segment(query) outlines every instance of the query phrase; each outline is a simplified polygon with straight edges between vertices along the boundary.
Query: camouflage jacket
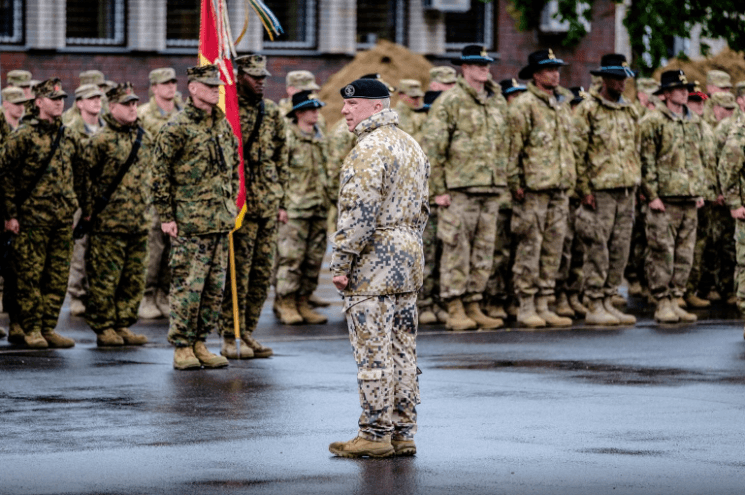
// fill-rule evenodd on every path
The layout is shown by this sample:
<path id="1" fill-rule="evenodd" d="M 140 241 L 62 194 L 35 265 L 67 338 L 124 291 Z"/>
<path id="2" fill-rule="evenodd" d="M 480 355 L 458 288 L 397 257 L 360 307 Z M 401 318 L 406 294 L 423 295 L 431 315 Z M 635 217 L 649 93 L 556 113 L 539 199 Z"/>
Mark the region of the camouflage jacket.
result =
<path id="1" fill-rule="evenodd" d="M 287 139 L 289 155 L 288 164 L 289 178 L 285 192 L 286 196 L 287 211 L 289 218 L 309 218 L 313 216 L 326 216 L 330 204 L 328 196 L 328 179 L 326 173 L 328 154 L 326 138 L 317 126 L 314 135 L 303 132 L 297 124 L 291 123 L 288 128 Z"/>
<path id="2" fill-rule="evenodd" d="M 276 216 L 279 208 L 285 209 L 285 196 L 284 191 L 288 180 L 287 163 L 286 120 L 280 114 L 278 106 L 270 100 L 264 98 L 265 112 L 257 138 L 249 150 L 244 150 L 244 157 L 250 157 L 250 160 L 244 160 L 246 189 L 246 217 L 263 218 Z M 258 119 L 259 99 L 249 99 L 239 96 L 239 111 L 244 149 Z"/>
<path id="3" fill-rule="evenodd" d="M 292 119 L 286 117 L 287 114 L 293 107 L 291 98 L 282 98 L 277 103 L 279 110 L 281 116 L 285 118 L 288 125 L 292 122 Z M 324 134 L 326 133 L 327 123 L 323 115 L 319 113 L 318 120 L 316 124 L 319 128 Z"/>
<path id="4" fill-rule="evenodd" d="M 730 130 L 721 151 L 717 169 L 719 182 L 721 186 L 721 192 L 724 196 L 727 205 L 733 210 L 738 208 L 744 205 L 743 196 L 745 192 L 745 118 L 740 118 L 733 121 L 730 126 Z"/>
<path id="5" fill-rule="evenodd" d="M 144 133 L 136 158 L 92 226 L 92 231 L 97 233 L 140 234 L 149 232 L 152 220 L 149 207 L 150 199 L 149 179 L 151 174 L 153 147 L 153 140 L 148 133 Z M 86 150 L 90 180 L 90 192 L 86 206 L 83 209 L 85 217 L 90 215 L 97 199 L 105 194 L 110 185 L 129 156 L 137 134 L 137 128 L 142 124 L 139 120 L 133 125 L 125 126 L 116 121 L 109 113 L 103 116 L 107 126 L 89 139 Z"/>
<path id="6" fill-rule="evenodd" d="M 6 220 L 14 218 L 18 219 L 21 227 L 32 226 L 68 225 L 72 228 L 73 215 L 80 204 L 85 204 L 85 193 L 87 189 L 83 144 L 77 132 L 65 127 L 58 147 L 46 171 L 22 205 L 17 205 L 18 197 L 30 188 L 39 169 L 48 158 L 57 133 L 62 124 L 60 118 L 51 123 L 35 118 L 25 119 L 16 130 L 12 132 L 0 155 L 0 171 L 3 175 L 3 183 Z"/>
<path id="7" fill-rule="evenodd" d="M 399 101 L 396 106 L 395 109 L 399 117 L 399 128 L 416 139 L 420 133 L 420 129 L 425 120 L 426 114 L 422 113 L 416 112 L 402 101 Z"/>
<path id="8" fill-rule="evenodd" d="M 78 114 L 67 125 L 68 127 L 78 133 L 84 139 L 100 131 L 106 124 L 106 123 L 102 117 L 99 117 L 98 121 L 99 125 L 98 129 L 93 129 L 86 124 L 82 117 L 82 115 Z"/>
<path id="9" fill-rule="evenodd" d="M 195 107 L 189 98 L 183 112 L 177 114 L 162 128 L 157 137 L 152 166 L 153 173 L 152 190 L 154 204 L 162 223 L 176 221 L 180 236 L 189 236 L 228 232 L 234 225 L 237 210 L 235 203 L 239 187 L 239 167 L 238 142 L 223 112 L 215 106 L 211 115 Z"/>
<path id="10" fill-rule="evenodd" d="M 595 91 L 591 91 L 589 99 L 583 102 L 575 109 L 574 118 L 575 131 L 572 136 L 576 153 L 577 189 L 580 197 L 589 196 L 593 191 L 636 186 L 641 182 L 641 166 L 639 158 L 640 137 L 637 111 L 633 106 L 622 99 L 616 103 L 608 101 Z"/>
<path id="11" fill-rule="evenodd" d="M 727 138 L 734 125 L 738 121 L 745 119 L 745 114 L 738 107 L 731 116 L 720 121 L 716 126 L 712 128 L 714 131 L 716 147 L 716 155 L 718 160 L 720 156 Z"/>
<path id="12" fill-rule="evenodd" d="M 338 208 L 339 212 L 338 229 L 333 235 L 333 249 L 330 267 L 333 276 L 346 275 L 350 281 L 343 293 L 348 296 L 397 294 L 417 291 L 423 282 L 423 255 L 422 234 L 429 216 L 428 191 L 429 164 L 423 151 L 412 137 L 397 128 L 397 113 L 389 109 L 374 115 L 358 124 L 354 132 L 359 137 L 358 144 L 346 158 L 342 167 Z"/>
<path id="13" fill-rule="evenodd" d="M 711 129 L 701 118 L 684 106 L 685 117 L 675 115 L 666 107 L 658 107 L 658 109 L 650 112 L 640 120 L 642 177 L 642 192 L 649 203 L 659 197 L 702 197 L 711 199 L 715 192 L 713 172 L 715 168 L 714 139 Z"/>
<path id="14" fill-rule="evenodd" d="M 74 100 L 71 107 L 64 111 L 61 117 L 63 125 L 69 125 L 76 117 L 81 115 L 80 111 L 76 104 L 75 105 Z"/>
<path id="15" fill-rule="evenodd" d="M 155 100 L 155 97 L 151 97 L 148 103 L 139 106 L 137 111 L 142 127 L 155 139 L 162 126 L 175 114 L 183 110 L 183 108 L 177 104 L 174 105 L 174 111 L 167 113 L 160 109 Z"/>
<path id="16" fill-rule="evenodd" d="M 2 150 L 2 146 L 6 141 L 13 129 L 12 129 L 10 125 L 7 121 L 3 111 L 0 108 L 0 153 Z"/>
<path id="17" fill-rule="evenodd" d="M 473 88 L 466 83 L 460 75 L 455 87 L 441 94 L 434 102 L 422 130 L 423 147 L 430 161 L 432 169 L 432 195 L 436 196 L 446 194 L 448 190 L 478 187 L 492 188 L 507 185 L 507 147 L 508 133 L 504 110 L 504 99 L 495 93 L 490 93 L 486 99 L 482 99 Z"/>
<path id="18" fill-rule="evenodd" d="M 342 164 L 345 158 L 354 147 L 357 141 L 356 135 L 348 130 L 347 121 L 343 118 L 335 124 L 330 133 L 328 139 L 328 144 L 329 156 L 327 168 L 327 173 L 329 180 L 330 199 L 332 203 L 336 203 L 338 199 L 339 185 L 339 178 Z"/>
<path id="19" fill-rule="evenodd" d="M 510 133 L 508 176 L 510 188 L 513 192 L 520 188 L 535 191 L 551 189 L 574 189 L 576 181 L 575 157 L 571 137 L 574 131 L 569 105 L 563 104 L 563 95 L 558 99 L 537 88 L 533 82 L 528 82 L 528 90 L 511 102 L 508 113 Z"/>

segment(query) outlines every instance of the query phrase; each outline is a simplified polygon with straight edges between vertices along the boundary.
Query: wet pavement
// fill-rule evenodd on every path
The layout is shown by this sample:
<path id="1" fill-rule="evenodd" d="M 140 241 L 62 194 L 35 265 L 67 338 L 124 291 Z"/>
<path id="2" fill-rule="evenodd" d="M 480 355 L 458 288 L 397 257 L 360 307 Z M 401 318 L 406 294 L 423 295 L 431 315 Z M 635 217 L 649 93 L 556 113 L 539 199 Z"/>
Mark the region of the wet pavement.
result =
<path id="1" fill-rule="evenodd" d="M 636 327 L 606 330 L 585 329 L 579 324 L 570 330 L 529 332 L 515 329 L 454 334 L 436 326 L 421 329 L 418 344 L 421 387 L 417 457 L 376 460 L 338 459 L 327 452 L 329 442 L 353 438 L 359 413 L 355 367 L 339 303 L 322 310 L 330 319 L 328 326 L 278 326 L 267 303 L 256 337 L 276 351 L 271 359 L 234 362 L 224 370 L 173 371 L 171 347 L 166 343 L 166 320 L 140 323 L 135 329 L 152 339 L 144 348 L 98 349 L 83 320 L 63 312 L 58 330 L 78 341 L 74 349 L 54 351 L 19 350 L 0 341 L 0 494 L 388 494 L 603 494 L 664 494 L 741 493 L 745 477 L 745 345 L 742 322 L 722 307 L 698 314 L 703 320 L 693 325 L 658 326 L 640 306 L 631 307 L 640 320 Z M 326 278 L 320 294 L 327 299 L 337 299 Z M 220 343 L 213 334 L 207 344 L 215 352 Z"/>

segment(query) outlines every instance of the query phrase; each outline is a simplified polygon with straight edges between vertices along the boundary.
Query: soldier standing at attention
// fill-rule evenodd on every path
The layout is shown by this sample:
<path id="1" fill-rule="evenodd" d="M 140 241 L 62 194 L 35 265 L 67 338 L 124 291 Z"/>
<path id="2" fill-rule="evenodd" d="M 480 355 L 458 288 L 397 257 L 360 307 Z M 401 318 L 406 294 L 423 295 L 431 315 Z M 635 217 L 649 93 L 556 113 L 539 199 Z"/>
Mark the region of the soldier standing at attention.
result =
<path id="1" fill-rule="evenodd" d="M 34 84 L 39 82 L 32 79 L 32 73 L 25 70 L 13 70 L 8 72 L 6 77 L 8 86 L 20 88 L 24 92 L 24 96 L 28 99 L 24 105 L 26 115 L 30 115 L 35 112 L 35 108 L 33 88 Z"/>
<path id="2" fill-rule="evenodd" d="M 288 96 L 279 100 L 278 104 L 281 115 L 286 116 L 293 109 L 292 98 L 296 93 L 303 91 L 317 91 L 321 89 L 316 82 L 313 72 L 303 70 L 287 72 L 286 81 L 286 91 Z M 326 133 L 326 122 L 323 116 L 319 112 L 317 125 L 322 132 Z M 288 119 L 288 124 L 293 119 Z"/>
<path id="3" fill-rule="evenodd" d="M 144 289 L 144 281 L 147 258 L 147 233 L 151 220 L 149 213 L 149 188 L 143 187 L 151 173 L 153 139 L 139 125 L 136 105 L 139 98 L 133 92 L 131 83 L 122 83 L 107 92 L 110 112 L 103 116 L 107 126 L 89 140 L 87 148 L 91 190 L 86 211 L 92 215 L 87 265 L 91 274 L 86 320 L 97 336 L 97 346 L 141 345 L 147 342 L 147 337 L 133 333 L 128 328 L 137 321 L 137 312 Z"/>
<path id="4" fill-rule="evenodd" d="M 330 266 L 334 284 L 344 295 L 344 307 L 358 371 L 357 375 L 361 409 L 358 436 L 348 442 L 334 442 L 329 447 L 330 452 L 341 457 L 383 457 L 415 454 L 416 406 L 419 402 L 416 354 L 417 315 L 416 304 L 417 291 L 422 283 L 423 260 L 422 235 L 428 216 L 428 188 L 429 166 L 426 156 L 413 138 L 397 128 L 397 114 L 390 109 L 390 93 L 380 81 L 359 79 L 339 90 L 345 101 L 342 111 L 349 130 L 358 135 L 358 143 L 345 159 L 342 168 L 338 228 L 333 237 L 333 252 Z"/>
<path id="5" fill-rule="evenodd" d="M 550 49 L 534 52 L 528 56 L 528 65 L 519 72 L 520 79 L 533 79 L 528 84 L 528 90 L 517 98 L 509 108 L 509 118 L 511 135 L 508 177 L 513 199 L 513 212 L 511 229 L 518 242 L 513 270 L 515 291 L 520 303 L 517 319 L 519 324 L 529 327 L 563 327 L 571 325 L 571 318 L 558 316 L 548 308 L 548 299 L 554 292 L 555 280 L 560 264 L 568 213 L 568 190 L 573 189 L 576 182 L 575 158 L 570 136 L 574 132 L 569 105 L 564 104 L 564 95 L 557 91 L 560 79 L 559 67 L 566 65 Z"/>
<path id="6" fill-rule="evenodd" d="M 285 188 L 288 180 L 287 159 L 286 122 L 275 103 L 263 97 L 266 78 L 270 74 L 266 68 L 267 58 L 262 55 L 254 54 L 236 58 L 239 113 L 242 131 L 246 193 L 246 213 L 241 227 L 234 235 L 234 239 L 240 333 L 242 342 L 241 357 L 237 355 L 235 342 L 232 293 L 231 286 L 227 284 L 222 304 L 221 333 L 223 337 L 222 355 L 232 359 L 267 358 L 274 352 L 253 338 L 262 308 L 268 296 L 277 241 L 278 222 L 287 223 Z"/>
<path id="7" fill-rule="evenodd" d="M 480 45 L 469 45 L 463 48 L 460 58 L 451 60 L 453 64 L 462 65 L 462 73 L 454 88 L 443 93 L 433 104 L 422 132 L 424 148 L 432 166 L 432 193 L 438 206 L 438 219 L 437 234 L 443 245 L 440 267 L 440 298 L 447 304 L 449 329 L 457 331 L 478 328 L 498 328 L 504 325 L 501 319 L 488 317 L 481 311 L 480 304 L 492 269 L 500 196 L 507 191 L 506 168 L 507 126 L 504 114 L 507 105 L 501 94 L 492 92 L 485 87 L 489 73 L 489 64 L 494 61 Z"/>
<path id="8" fill-rule="evenodd" d="M 424 121 L 425 114 L 414 111 L 422 107 L 422 99 L 424 95 L 419 81 L 412 79 L 403 79 L 399 81 L 398 88 L 399 100 L 394 109 L 399 114 L 399 129 L 413 136 L 419 135 L 419 130 Z"/>
<path id="9" fill-rule="evenodd" d="M 720 92 L 730 93 L 733 87 L 730 75 L 726 72 L 719 70 L 712 70 L 707 72 L 706 91 L 710 99 L 705 100 L 702 117 L 712 130 L 718 125 L 718 121 L 714 113 L 714 102 L 711 98 L 715 93 Z"/>
<path id="10" fill-rule="evenodd" d="M 691 87 L 681 69 L 662 73 L 659 93 L 663 93 L 665 106 L 649 113 L 640 121 L 642 177 L 642 192 L 648 203 L 645 223 L 649 254 L 646 258 L 646 275 L 651 293 L 656 301 L 655 320 L 664 323 L 697 321 L 696 315 L 687 312 L 674 301 L 684 295 L 693 260 L 697 223 L 697 209 L 701 207 L 712 186 L 707 177 L 706 169 L 714 166 L 715 157 L 712 130 L 702 119 L 690 111 L 686 105 Z"/>
<path id="11" fill-rule="evenodd" d="M 636 187 L 641 182 L 641 167 L 639 157 L 640 138 L 637 111 L 623 96 L 627 79 L 635 76 L 628 66 L 625 55 L 609 53 L 601 58 L 600 68 L 590 73 L 603 78 L 600 91 L 591 90 L 589 99 L 578 106 L 574 116 L 574 142 L 577 155 L 577 189 L 582 202 L 577 212 L 575 227 L 578 235 L 584 240 L 585 250 L 583 271 L 585 294 L 589 302 L 584 323 L 594 325 L 632 325 L 636 323 L 636 317 L 621 312 L 614 307 L 612 300 L 623 280 L 623 274 L 628 258 L 633 225 Z"/>
<path id="12" fill-rule="evenodd" d="M 79 204 L 85 205 L 86 178 L 82 143 L 77 133 L 63 126 L 60 119 L 66 95 L 58 78 L 51 78 L 35 86 L 35 102 L 38 112 L 35 117 L 27 120 L 11 135 L 0 157 L 0 172 L 4 175 L 3 182 L 5 197 L 5 229 L 17 235 L 12 245 L 17 279 L 17 303 L 26 346 L 33 348 L 65 348 L 74 346 L 74 341 L 55 332 L 61 306 L 64 300 L 72 251 L 72 231 L 73 215 Z"/>
<path id="13" fill-rule="evenodd" d="M 145 293 L 138 312 L 139 318 L 150 319 L 163 317 L 168 318 L 170 314 L 168 296 L 170 281 L 170 271 L 168 267 L 168 262 L 171 245 L 169 236 L 162 231 L 160 219 L 155 208 L 151 208 L 152 220 L 148 242 L 149 257 L 145 282 Z M 183 106 L 178 103 L 176 98 L 177 84 L 175 70 L 171 68 L 159 68 L 152 70 L 149 74 L 149 79 L 152 96 L 148 102 L 140 106 L 137 111 L 141 125 L 154 141 L 165 123 L 177 113 L 183 110 Z"/>
<path id="14" fill-rule="evenodd" d="M 85 86 L 91 84 L 95 85 L 101 90 L 101 94 L 104 95 L 104 91 L 108 89 L 103 73 L 97 70 L 90 70 L 79 73 L 79 87 Z M 63 124 L 68 125 L 72 122 L 75 117 L 80 116 L 80 110 L 77 105 L 73 105 L 63 113 L 62 118 Z M 101 100 L 103 112 L 104 113 L 108 112 L 108 107 L 105 103 L 105 96 L 101 96 Z"/>
<path id="15" fill-rule="evenodd" d="M 168 340 L 175 346 L 174 369 L 217 368 L 228 366 L 227 359 L 208 352 L 205 343 L 208 333 L 219 328 L 220 314 L 228 257 L 228 233 L 234 224 L 237 213 L 235 203 L 239 187 L 239 169 L 238 142 L 223 112 L 218 108 L 220 79 L 217 65 L 206 65 L 187 69 L 189 98 L 184 111 L 177 114 L 162 128 L 158 136 L 153 161 L 153 202 L 161 220 L 161 229 L 173 239 L 169 265 L 171 270 L 170 313 Z"/>

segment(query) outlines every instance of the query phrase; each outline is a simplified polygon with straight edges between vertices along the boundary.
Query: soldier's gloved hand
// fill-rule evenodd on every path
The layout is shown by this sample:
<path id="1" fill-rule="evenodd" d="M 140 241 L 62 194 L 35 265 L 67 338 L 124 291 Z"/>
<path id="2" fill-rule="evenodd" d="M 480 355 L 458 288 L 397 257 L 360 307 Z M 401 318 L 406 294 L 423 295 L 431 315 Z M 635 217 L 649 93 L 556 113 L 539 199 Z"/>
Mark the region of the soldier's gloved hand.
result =
<path id="1" fill-rule="evenodd" d="M 286 210 L 282 209 L 278 209 L 278 221 L 284 224 L 286 224 L 288 220 L 288 216 Z"/>
<path id="2" fill-rule="evenodd" d="M 588 194 L 583 198 L 582 203 L 584 205 L 588 206 L 593 210 L 597 209 L 596 208 L 596 202 L 595 198 L 593 194 Z"/>
<path id="3" fill-rule="evenodd" d="M 7 221 L 5 221 L 5 230 L 11 232 L 15 234 L 19 234 L 20 228 L 20 227 L 19 223 L 17 219 L 14 218 Z"/>
<path id="4" fill-rule="evenodd" d="M 445 194 L 441 195 L 435 196 L 435 203 L 439 206 L 446 207 L 450 206 L 451 202 L 451 199 L 449 194 Z"/>
<path id="5" fill-rule="evenodd" d="M 745 220 L 745 206 L 741 206 L 736 209 L 730 211 L 732 218 L 741 220 Z"/>
<path id="6" fill-rule="evenodd" d="M 172 238 L 176 238 L 178 234 L 178 229 L 177 225 L 175 221 L 171 221 L 173 222 L 166 222 L 161 224 L 161 228 L 164 233 L 172 237 Z"/>
<path id="7" fill-rule="evenodd" d="M 665 212 L 665 208 L 664 204 L 660 198 L 656 198 L 656 199 L 649 203 L 649 207 L 653 210 Z"/>
<path id="8" fill-rule="evenodd" d="M 704 205 L 704 199 L 700 197 L 696 199 L 696 208 L 702 208 Z"/>

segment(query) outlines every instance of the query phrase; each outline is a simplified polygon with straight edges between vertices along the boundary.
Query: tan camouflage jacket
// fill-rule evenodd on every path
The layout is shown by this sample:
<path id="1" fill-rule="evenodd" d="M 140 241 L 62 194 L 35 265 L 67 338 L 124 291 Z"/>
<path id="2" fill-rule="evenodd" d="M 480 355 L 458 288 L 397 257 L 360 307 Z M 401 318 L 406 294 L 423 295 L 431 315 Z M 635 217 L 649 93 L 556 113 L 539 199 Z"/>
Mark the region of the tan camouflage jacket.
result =
<path id="1" fill-rule="evenodd" d="M 416 112 L 402 101 L 399 101 L 396 106 L 395 109 L 399 117 L 399 128 L 416 139 L 420 133 L 421 127 L 424 123 L 426 115 L 427 114 Z"/>
<path id="2" fill-rule="evenodd" d="M 292 122 L 292 119 L 286 117 L 287 113 L 292 109 L 292 98 L 281 98 L 278 102 L 279 111 L 282 117 L 284 117 L 288 125 Z M 316 124 L 325 135 L 327 126 L 326 120 L 323 115 L 319 113 L 318 117 L 318 121 Z"/>
<path id="3" fill-rule="evenodd" d="M 743 194 L 745 190 L 745 118 L 740 118 L 735 120 L 731 123 L 729 133 L 728 133 L 721 151 L 717 169 L 719 182 L 721 186 L 721 192 L 724 196 L 726 203 L 730 209 L 734 210 L 744 205 Z"/>
<path id="4" fill-rule="evenodd" d="M 710 127 L 698 116 L 685 107 L 686 117 L 676 116 L 666 107 L 658 107 L 658 109 L 650 112 L 640 120 L 642 177 L 642 192 L 649 203 L 659 197 L 665 198 L 674 197 L 702 197 L 708 199 L 716 198 L 714 173 L 715 167 L 714 137 Z"/>
<path id="5" fill-rule="evenodd" d="M 397 113 L 389 109 L 374 115 L 358 124 L 354 132 L 359 137 L 358 144 L 346 158 L 342 167 L 338 208 L 339 212 L 338 229 L 333 235 L 333 249 L 330 267 L 333 276 L 346 275 L 350 280 L 343 294 L 349 296 L 397 294 L 417 291 L 423 282 L 423 256 L 422 233 L 429 217 L 428 192 L 429 163 L 424 153 L 413 138 L 397 128 Z"/>
<path id="6" fill-rule="evenodd" d="M 297 124 L 293 123 L 288 126 L 287 137 L 289 156 L 288 162 L 289 178 L 285 192 L 288 218 L 309 218 L 315 216 L 326 216 L 330 205 L 328 190 L 329 185 L 326 170 L 328 158 L 327 141 L 320 128 L 316 127 L 314 135 L 303 132 Z"/>
<path id="7" fill-rule="evenodd" d="M 103 118 L 99 117 L 98 121 L 99 127 L 96 129 L 89 127 L 85 122 L 82 117 L 82 115 L 78 114 L 73 118 L 67 126 L 80 134 L 81 138 L 85 139 L 98 132 L 103 128 L 106 124 Z"/>
<path id="8" fill-rule="evenodd" d="M 284 192 L 288 178 L 287 164 L 286 119 L 280 115 L 278 106 L 270 100 L 264 98 L 265 112 L 259 133 L 250 150 L 244 150 L 244 157 L 250 156 L 251 160 L 244 160 L 246 190 L 246 216 L 250 218 L 266 218 L 276 216 L 279 208 L 286 209 Z M 252 132 L 257 118 L 260 99 L 249 99 L 239 96 L 239 111 L 244 148 Z"/>
<path id="9" fill-rule="evenodd" d="M 580 197 L 589 196 L 593 191 L 636 186 L 641 182 L 640 139 L 637 110 L 622 99 L 617 104 L 607 100 L 595 91 L 591 91 L 589 99 L 583 102 L 575 109 L 574 116 L 575 131 L 572 135 L 576 154 L 577 176 L 577 189 Z"/>
<path id="10" fill-rule="evenodd" d="M 328 159 L 327 173 L 329 180 L 330 201 L 335 204 L 338 200 L 339 184 L 339 177 L 343 161 L 349 153 L 354 147 L 357 141 L 357 136 L 348 130 L 346 121 L 343 117 L 340 121 L 335 124 L 330 133 L 328 139 L 329 161 Z"/>
<path id="11" fill-rule="evenodd" d="M 60 118 L 51 123 L 35 118 L 25 119 L 18 128 L 12 132 L 0 155 L 0 172 L 3 176 L 4 199 L 6 220 L 14 218 L 18 219 L 21 226 L 68 226 L 72 229 L 73 214 L 80 204 L 85 204 L 85 198 L 87 174 L 82 140 L 77 132 L 65 127 L 58 148 L 45 173 L 21 207 L 16 204 L 19 195 L 31 187 L 38 170 L 48 157 L 59 128 L 62 124 Z"/>
<path id="12" fill-rule="evenodd" d="M 223 112 L 215 106 L 211 115 L 199 109 L 188 99 L 184 111 L 177 114 L 162 128 L 157 138 L 152 167 L 153 173 L 153 202 L 162 223 L 176 221 L 180 236 L 192 236 L 228 232 L 234 225 L 237 212 L 235 203 L 239 187 L 239 160 L 237 139 Z"/>
<path id="13" fill-rule="evenodd" d="M 430 161 L 432 169 L 431 194 L 435 196 L 446 194 L 448 190 L 478 187 L 490 189 L 507 185 L 507 145 L 508 135 L 504 99 L 499 95 L 492 93 L 484 100 L 459 76 L 455 87 L 441 94 L 434 102 L 422 130 L 423 147 Z"/>
<path id="14" fill-rule="evenodd" d="M 137 111 L 142 127 L 150 134 L 153 139 L 157 138 L 158 133 L 163 125 L 174 115 L 183 110 L 183 108 L 177 104 L 174 105 L 174 109 L 172 112 L 166 113 L 158 107 L 155 97 L 151 97 L 148 103 L 139 106 Z"/>
<path id="15" fill-rule="evenodd" d="M 99 214 L 92 227 L 92 232 L 99 233 L 134 234 L 143 234 L 149 231 L 152 221 L 149 205 L 151 201 L 150 182 L 154 142 L 149 134 L 145 132 L 135 159 L 124 176 L 103 210 Z M 129 156 L 137 135 L 137 130 L 141 123 L 139 119 L 133 125 L 125 126 L 116 121 L 109 113 L 104 116 L 106 127 L 89 139 L 86 147 L 89 175 L 90 192 L 87 196 L 88 201 L 83 210 L 83 217 L 90 216 L 98 198 L 105 194 Z"/>
<path id="16" fill-rule="evenodd" d="M 528 90 L 513 100 L 508 109 L 509 127 L 511 132 L 508 168 L 508 176 L 510 188 L 513 192 L 520 188 L 535 191 L 551 189 L 574 189 L 576 181 L 575 157 L 571 137 L 574 131 L 569 105 L 563 104 L 565 98 L 562 94 L 558 99 L 537 88 L 533 82 L 528 82 Z"/>

